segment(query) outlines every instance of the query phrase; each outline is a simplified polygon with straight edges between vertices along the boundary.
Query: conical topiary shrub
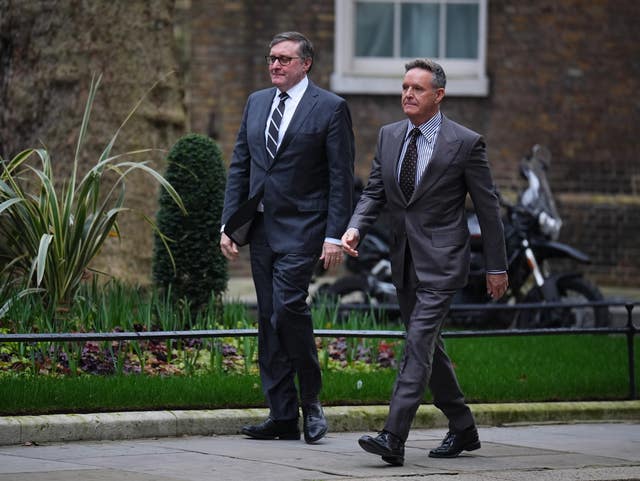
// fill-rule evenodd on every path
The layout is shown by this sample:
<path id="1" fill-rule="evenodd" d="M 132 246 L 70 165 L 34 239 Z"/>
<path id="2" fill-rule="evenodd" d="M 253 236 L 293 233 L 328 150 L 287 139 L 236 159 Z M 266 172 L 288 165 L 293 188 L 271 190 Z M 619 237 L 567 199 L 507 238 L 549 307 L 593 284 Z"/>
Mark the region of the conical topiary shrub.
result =
<path id="1" fill-rule="evenodd" d="M 213 294 L 219 299 L 226 289 L 228 278 L 227 261 L 219 249 L 221 216 L 223 207 L 226 178 L 220 148 L 211 138 L 197 134 L 188 134 L 177 141 L 169 153 L 166 178 L 182 198 L 187 214 L 183 214 L 165 191 L 161 192 L 156 223 L 163 235 L 167 237 L 174 264 L 158 233 L 154 235 L 153 278 L 155 285 L 165 292 L 170 292 L 173 299 L 187 299 L 195 310 L 207 304 Z"/>

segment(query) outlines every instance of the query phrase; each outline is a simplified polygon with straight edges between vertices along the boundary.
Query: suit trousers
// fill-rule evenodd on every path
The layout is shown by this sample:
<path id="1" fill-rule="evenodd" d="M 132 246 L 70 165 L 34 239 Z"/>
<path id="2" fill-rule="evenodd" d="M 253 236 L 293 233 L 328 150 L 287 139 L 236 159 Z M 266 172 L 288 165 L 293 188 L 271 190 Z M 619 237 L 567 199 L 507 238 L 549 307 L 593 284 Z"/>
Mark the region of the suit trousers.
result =
<path id="1" fill-rule="evenodd" d="M 475 424 L 472 413 L 466 404 L 451 362 L 446 352 L 441 333 L 455 290 L 444 290 L 428 288 L 418 282 L 408 245 L 405 266 L 405 280 L 403 288 L 398 290 L 399 305 L 406 332 L 404 355 L 392 393 L 388 417 L 384 429 L 406 441 L 409 433 L 411 424 L 424 397 L 427 385 L 432 393 L 434 405 L 442 411 L 449 420 L 449 431 L 460 431 Z"/>
<path id="2" fill-rule="evenodd" d="M 272 250 L 267 241 L 264 229 L 263 214 L 258 214 L 252 227 L 250 250 L 252 274 L 257 295 L 258 309 L 258 358 L 262 387 L 270 412 L 270 417 L 275 420 L 290 420 L 298 418 L 298 395 L 295 383 L 296 375 L 300 392 L 300 401 L 303 405 L 318 401 L 321 385 L 321 373 L 313 331 L 310 309 L 307 303 L 308 287 L 319 255 L 277 253 Z"/>

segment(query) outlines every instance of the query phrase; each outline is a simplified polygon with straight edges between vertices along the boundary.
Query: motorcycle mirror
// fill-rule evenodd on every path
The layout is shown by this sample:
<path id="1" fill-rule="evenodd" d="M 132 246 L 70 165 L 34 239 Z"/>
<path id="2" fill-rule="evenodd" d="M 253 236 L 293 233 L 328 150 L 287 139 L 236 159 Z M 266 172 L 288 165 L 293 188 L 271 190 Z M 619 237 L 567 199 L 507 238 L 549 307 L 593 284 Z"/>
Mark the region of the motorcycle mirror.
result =
<path id="1" fill-rule="evenodd" d="M 537 159 L 541 164 L 546 171 L 550 167 L 551 159 L 551 154 L 548 148 L 544 146 L 539 144 L 535 144 L 532 148 L 532 159 Z"/>

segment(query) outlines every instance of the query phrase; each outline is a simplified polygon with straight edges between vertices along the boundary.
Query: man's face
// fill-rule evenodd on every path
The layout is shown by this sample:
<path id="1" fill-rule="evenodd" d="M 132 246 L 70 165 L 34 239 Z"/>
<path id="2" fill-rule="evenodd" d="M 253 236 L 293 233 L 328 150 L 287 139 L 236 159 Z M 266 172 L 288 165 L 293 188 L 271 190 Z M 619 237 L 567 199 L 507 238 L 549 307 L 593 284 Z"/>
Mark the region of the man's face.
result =
<path id="1" fill-rule="evenodd" d="M 435 115 L 439 109 L 439 104 L 444 95 L 444 88 L 434 88 L 432 84 L 433 73 L 421 68 L 413 68 L 406 72 L 402 86 L 402 107 L 404 112 L 414 125 L 421 125 Z"/>
<path id="2" fill-rule="evenodd" d="M 307 74 L 313 60 L 300 58 L 299 43 L 287 40 L 278 43 L 271 48 L 269 55 L 273 57 L 292 59 L 287 65 L 282 65 L 279 59 L 269 65 L 269 71 L 273 85 L 277 87 L 280 91 L 286 91 L 299 82 Z"/>

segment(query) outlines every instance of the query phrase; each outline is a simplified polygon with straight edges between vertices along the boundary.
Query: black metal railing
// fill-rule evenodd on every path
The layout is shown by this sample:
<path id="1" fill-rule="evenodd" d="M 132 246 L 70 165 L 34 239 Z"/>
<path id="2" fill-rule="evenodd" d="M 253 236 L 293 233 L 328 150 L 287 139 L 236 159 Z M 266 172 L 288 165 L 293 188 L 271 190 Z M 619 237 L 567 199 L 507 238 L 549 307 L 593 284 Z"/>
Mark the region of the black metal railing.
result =
<path id="1" fill-rule="evenodd" d="M 499 329 L 477 330 L 443 331 L 443 338 L 549 335 L 567 334 L 574 335 L 612 334 L 625 335 L 627 339 L 629 398 L 633 400 L 638 399 L 635 377 L 635 354 L 634 339 L 639 330 L 633 322 L 634 307 L 640 304 L 636 302 L 609 300 L 598 301 L 569 303 L 564 302 L 525 303 L 512 305 L 500 304 L 477 304 L 451 305 L 451 311 L 506 310 L 534 310 L 594 307 L 625 307 L 627 315 L 626 325 L 621 327 L 579 327 L 520 329 Z M 35 343 L 40 342 L 75 342 L 100 341 L 191 339 L 231 337 L 254 337 L 258 335 L 257 329 L 222 329 L 220 330 L 197 330 L 177 331 L 125 332 L 49 333 L 0 334 L 0 343 L 15 342 Z M 361 330 L 339 329 L 318 329 L 313 332 L 319 337 L 398 338 L 405 338 L 405 332 L 400 330 Z M 343 304 L 335 308 L 347 310 L 380 311 L 398 309 L 398 305 Z"/>

